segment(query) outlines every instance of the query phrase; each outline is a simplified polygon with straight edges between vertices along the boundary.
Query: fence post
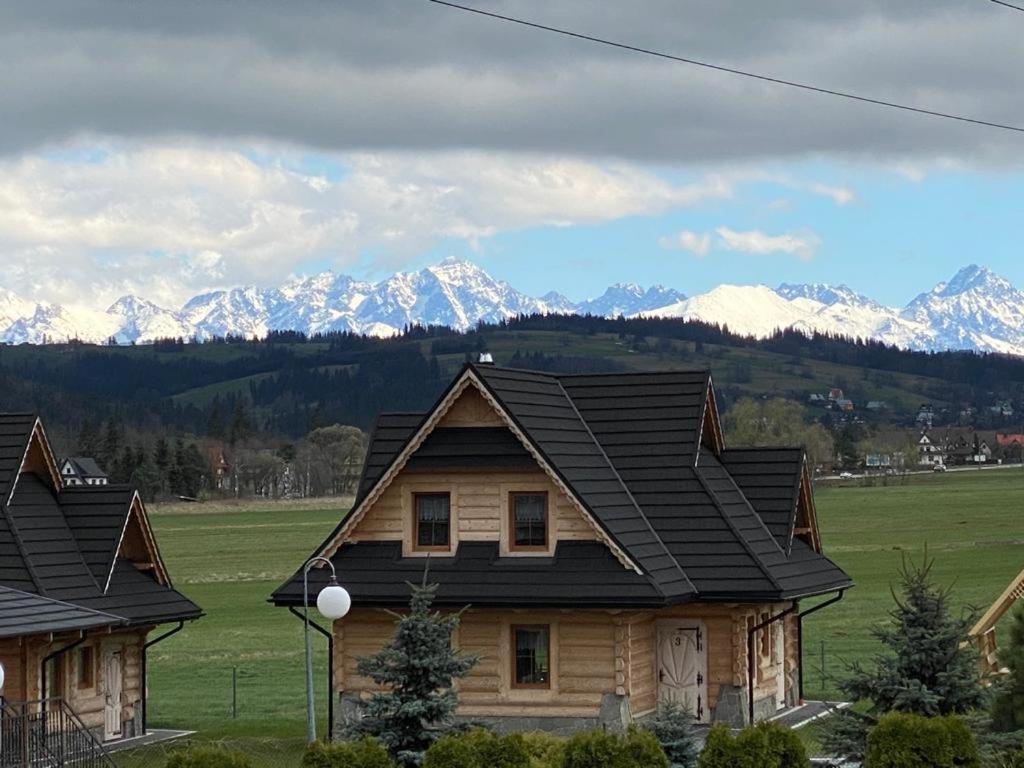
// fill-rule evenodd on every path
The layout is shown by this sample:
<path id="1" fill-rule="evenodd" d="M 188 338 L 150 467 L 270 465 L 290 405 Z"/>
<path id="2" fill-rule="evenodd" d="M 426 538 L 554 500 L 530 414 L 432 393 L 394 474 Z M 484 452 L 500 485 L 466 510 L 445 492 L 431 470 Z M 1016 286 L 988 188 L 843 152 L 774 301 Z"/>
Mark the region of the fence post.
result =
<path id="1" fill-rule="evenodd" d="M 822 695 L 825 696 L 826 686 L 826 674 L 825 665 L 826 661 L 825 642 L 823 639 L 820 643 L 821 665 L 821 677 Z"/>

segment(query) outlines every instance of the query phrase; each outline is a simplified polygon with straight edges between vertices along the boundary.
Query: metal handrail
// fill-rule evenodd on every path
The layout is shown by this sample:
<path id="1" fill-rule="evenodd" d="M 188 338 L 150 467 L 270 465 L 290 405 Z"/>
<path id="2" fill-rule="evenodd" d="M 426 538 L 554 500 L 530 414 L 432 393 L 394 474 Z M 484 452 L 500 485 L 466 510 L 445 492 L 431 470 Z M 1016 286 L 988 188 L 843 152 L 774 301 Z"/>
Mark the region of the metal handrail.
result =
<path id="1" fill-rule="evenodd" d="M 61 697 L 25 702 L 0 701 L 0 768 L 117 768 L 104 746 Z"/>

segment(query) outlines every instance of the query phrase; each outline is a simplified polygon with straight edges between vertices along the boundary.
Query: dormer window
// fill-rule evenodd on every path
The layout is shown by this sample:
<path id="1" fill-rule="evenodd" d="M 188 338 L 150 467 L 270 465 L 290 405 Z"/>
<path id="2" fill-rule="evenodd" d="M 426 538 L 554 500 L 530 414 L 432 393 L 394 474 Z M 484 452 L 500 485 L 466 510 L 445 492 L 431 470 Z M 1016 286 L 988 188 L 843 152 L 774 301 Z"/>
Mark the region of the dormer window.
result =
<path id="1" fill-rule="evenodd" d="M 515 551 L 546 551 L 548 547 L 548 496 L 546 492 L 514 492 L 510 494 L 509 511 L 510 515 L 511 549 Z"/>
<path id="2" fill-rule="evenodd" d="M 448 550 L 450 545 L 451 517 L 451 502 L 449 493 L 415 493 L 414 498 L 414 549 L 421 551 Z"/>

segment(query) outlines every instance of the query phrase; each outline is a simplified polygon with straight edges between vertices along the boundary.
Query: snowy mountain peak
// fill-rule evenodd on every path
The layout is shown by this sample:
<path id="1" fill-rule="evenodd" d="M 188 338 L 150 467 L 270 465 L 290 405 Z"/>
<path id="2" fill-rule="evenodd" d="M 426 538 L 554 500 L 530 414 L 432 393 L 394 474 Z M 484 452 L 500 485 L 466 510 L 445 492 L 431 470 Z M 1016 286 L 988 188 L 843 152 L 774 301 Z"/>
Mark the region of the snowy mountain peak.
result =
<path id="1" fill-rule="evenodd" d="M 836 304 L 861 305 L 876 307 L 881 307 L 875 301 L 855 291 L 844 284 L 834 285 L 825 283 L 795 284 L 783 283 L 775 291 L 786 299 L 793 300 L 799 298 L 809 299 L 828 306 Z"/>
<path id="2" fill-rule="evenodd" d="M 940 283 L 932 292 L 942 296 L 953 296 L 971 291 L 1006 292 L 1015 290 L 1009 281 L 986 268 L 978 265 L 973 264 L 960 269 L 948 283 Z"/>
<path id="3" fill-rule="evenodd" d="M 472 262 L 452 257 L 418 271 L 397 273 L 374 284 L 329 271 L 290 279 L 278 287 L 247 286 L 215 290 L 191 298 L 179 311 L 167 310 L 140 296 L 123 296 L 105 310 L 31 302 L 0 287 L 0 342 L 19 343 L 63 342 L 74 338 L 101 343 L 112 337 L 122 343 L 145 342 L 164 337 L 261 336 L 272 330 L 295 330 L 310 333 L 345 331 L 389 337 L 410 324 L 443 325 L 462 330 L 519 314 L 559 312 L 606 316 L 661 316 L 716 323 L 738 333 L 761 337 L 786 328 L 878 340 L 911 349 L 972 349 L 1024 355 L 1024 294 L 1002 277 L 979 265 L 966 266 L 950 279 L 919 295 L 904 308 L 885 307 L 844 285 L 784 283 L 774 290 L 765 286 L 722 285 L 692 298 L 659 284 L 646 288 L 631 282 L 615 283 L 597 297 L 576 303 L 554 290 L 537 299 L 494 277 Z"/>

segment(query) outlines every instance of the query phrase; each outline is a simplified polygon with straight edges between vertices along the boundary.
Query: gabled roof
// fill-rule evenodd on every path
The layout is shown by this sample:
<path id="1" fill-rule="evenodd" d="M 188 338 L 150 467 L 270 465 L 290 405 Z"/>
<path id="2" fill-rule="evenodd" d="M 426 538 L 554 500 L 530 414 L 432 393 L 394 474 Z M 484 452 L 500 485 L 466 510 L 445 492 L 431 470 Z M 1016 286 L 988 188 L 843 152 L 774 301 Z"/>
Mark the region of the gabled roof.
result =
<path id="1" fill-rule="evenodd" d="M 69 457 L 65 460 L 71 463 L 77 475 L 82 478 L 106 478 L 107 474 L 99 467 L 95 459 L 88 457 Z"/>
<path id="2" fill-rule="evenodd" d="M 202 610 L 171 588 L 137 494 L 127 486 L 84 486 L 73 489 L 62 488 L 53 457 L 39 421 L 33 416 L 0 414 L 0 530 L 0 588 L 34 596 L 40 600 L 72 606 L 61 613 L 63 623 L 80 621 L 79 629 L 95 626 L 97 614 L 107 617 L 103 621 L 130 625 L 160 623 L 164 621 L 197 618 Z M 146 549 L 145 557 L 123 551 L 124 533 L 133 519 L 138 521 L 138 549 Z M 19 454 L 17 466 L 4 464 L 3 456 Z M 37 630 L 35 623 L 25 620 L 22 635 Z M 146 561 L 138 564 L 151 572 L 141 572 L 129 557 Z M 22 607 L 28 598 L 18 598 Z"/>
<path id="3" fill-rule="evenodd" d="M 620 550 L 667 604 L 695 600 L 769 600 L 808 596 L 850 586 L 850 578 L 810 546 L 790 547 L 803 468 L 803 451 L 762 449 L 752 452 L 724 450 L 710 373 L 704 369 L 650 373 L 563 375 L 501 368 L 490 365 L 467 365 L 429 413 L 381 415 L 375 428 L 353 512 L 319 548 L 351 577 L 352 565 L 372 549 L 369 542 L 347 544 L 346 536 L 401 467 L 497 466 L 531 459 L 552 473 L 560 486 L 604 534 L 606 543 Z M 467 386 L 476 386 L 509 426 L 459 429 L 437 426 L 441 415 Z M 392 573 L 363 588 L 357 578 L 353 598 L 375 601 L 407 592 L 398 568 L 373 569 L 374 574 Z M 436 558 L 430 568 L 456 569 L 465 548 L 478 546 L 476 542 L 462 542 L 455 558 Z M 274 594 L 279 603 L 293 599 L 295 577 Z M 494 591 L 479 586 L 477 598 L 493 599 Z M 519 600 L 537 599 L 526 588 Z M 592 584 L 605 584 L 596 572 Z"/>

